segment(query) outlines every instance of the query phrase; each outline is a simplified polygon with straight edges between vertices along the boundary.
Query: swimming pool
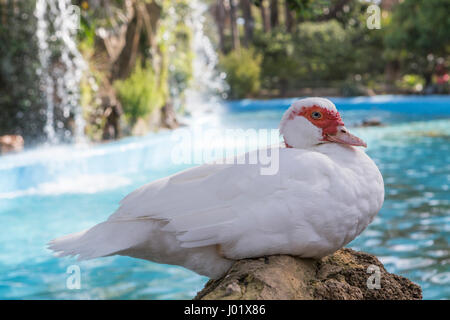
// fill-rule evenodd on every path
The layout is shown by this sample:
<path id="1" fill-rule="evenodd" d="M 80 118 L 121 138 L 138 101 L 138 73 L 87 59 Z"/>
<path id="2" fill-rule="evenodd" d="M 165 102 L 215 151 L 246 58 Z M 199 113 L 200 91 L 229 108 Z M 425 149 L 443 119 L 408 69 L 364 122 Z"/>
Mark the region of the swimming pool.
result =
<path id="1" fill-rule="evenodd" d="M 63 146 L 30 150 L 19 154 L 0 157 L 0 225 L 3 231 L 0 235 L 0 299 L 191 299 L 208 279 L 180 267 L 162 265 L 125 257 L 110 257 L 80 262 L 70 258 L 56 259 L 46 248 L 46 243 L 55 237 L 87 228 L 107 218 L 117 207 L 118 203 L 127 193 L 148 182 L 172 174 L 191 165 L 171 163 L 171 151 L 174 144 L 173 132 L 166 131 L 142 137 L 127 138 L 117 142 L 92 146 Z M 389 271 L 404 275 L 422 286 L 425 299 L 450 299 L 450 190 L 450 98 L 443 96 L 379 96 L 370 98 L 331 98 L 336 104 L 347 126 L 368 143 L 367 152 L 379 166 L 385 180 L 386 198 L 382 210 L 374 221 L 349 247 L 377 255 Z M 277 99 L 265 101 L 244 100 L 227 103 L 221 110 L 205 116 L 202 126 L 226 128 L 276 128 L 283 112 L 294 99 Z M 81 290 L 70 290 L 66 287 L 67 267 L 78 264 L 81 271 Z M 374 127 L 355 127 L 362 119 L 379 118 L 386 126 Z"/>

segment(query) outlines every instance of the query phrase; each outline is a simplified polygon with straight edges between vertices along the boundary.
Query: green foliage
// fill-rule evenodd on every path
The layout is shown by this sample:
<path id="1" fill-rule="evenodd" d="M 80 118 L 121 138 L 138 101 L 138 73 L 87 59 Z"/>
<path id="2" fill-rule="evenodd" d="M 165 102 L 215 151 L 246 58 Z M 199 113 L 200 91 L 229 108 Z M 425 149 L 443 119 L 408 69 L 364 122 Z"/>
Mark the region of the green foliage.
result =
<path id="1" fill-rule="evenodd" d="M 44 141 L 47 137 L 44 131 L 45 121 L 45 101 L 40 90 L 40 80 L 36 72 L 39 67 L 38 49 L 35 36 L 36 26 L 36 19 L 33 13 L 35 6 L 34 1 L 7 1 L 0 3 L 0 11 L 2 18 L 0 25 L 0 135 L 7 134 L 19 134 L 23 136 L 27 144 Z"/>
<path id="2" fill-rule="evenodd" d="M 80 27 L 77 37 L 78 35 L 78 46 L 79 50 L 85 54 L 91 54 L 94 49 L 95 41 L 95 27 L 93 23 L 89 24 L 85 18 L 81 16 L 80 23 Z"/>
<path id="3" fill-rule="evenodd" d="M 234 51 L 226 55 L 222 55 L 220 58 L 220 65 L 227 75 L 227 81 L 230 86 L 230 97 L 235 99 L 247 97 L 257 93 L 260 88 L 260 80 L 262 56 L 258 54 L 252 49 L 242 49 L 239 51 Z"/>
<path id="4" fill-rule="evenodd" d="M 450 36 L 449 32 L 450 28 L 450 20 L 447 13 L 450 12 L 450 2 L 447 0 L 405 0 L 396 7 L 385 40 L 388 47 L 396 49 L 405 48 L 421 54 L 429 54 L 427 53 L 440 54 L 449 53 L 449 48 Z"/>
<path id="5" fill-rule="evenodd" d="M 150 64 L 148 63 L 144 65 L 140 62 L 138 62 L 130 77 L 124 80 L 117 80 L 114 84 L 123 107 L 124 112 L 127 119 L 130 124 L 134 124 L 138 118 L 143 118 L 150 114 L 154 110 L 161 107 L 165 101 L 164 91 L 160 90 L 158 84 L 158 80 Z"/>
<path id="6" fill-rule="evenodd" d="M 450 2 L 447 0 L 406 0 L 396 6 L 391 19 L 391 23 L 388 25 L 386 35 L 384 40 L 386 47 L 385 56 L 390 60 L 395 60 L 400 61 L 405 72 L 417 73 L 425 77 L 427 84 L 431 83 L 431 76 L 438 57 L 447 58 L 450 52 L 450 20 L 447 13 L 450 12 Z"/>
<path id="7" fill-rule="evenodd" d="M 160 24 L 158 26 L 158 45 L 161 56 L 161 71 L 164 78 L 161 83 L 166 82 L 166 99 L 171 99 L 183 102 L 185 90 L 189 87 L 193 74 L 192 64 L 194 56 L 192 49 L 193 30 L 186 22 L 190 20 L 191 10 L 188 0 L 167 0 L 159 2 L 162 8 L 162 16 Z"/>
<path id="8" fill-rule="evenodd" d="M 401 79 L 397 81 L 397 85 L 399 88 L 407 90 L 413 92 L 421 92 L 424 87 L 425 83 L 425 79 L 419 75 L 413 74 L 405 74 Z"/>
<path id="9" fill-rule="evenodd" d="M 192 34 L 192 30 L 182 21 L 177 21 L 172 31 L 166 33 L 170 35 L 167 40 L 161 41 L 160 47 L 164 43 L 162 52 L 166 54 L 165 58 L 168 63 L 168 68 L 167 75 L 172 95 L 178 96 L 183 94 L 184 90 L 188 88 L 193 75 L 192 64 L 194 55 L 191 48 Z M 160 26 L 162 32 L 166 32 L 165 26 Z"/>
<path id="10" fill-rule="evenodd" d="M 339 88 L 342 95 L 345 96 L 362 96 L 366 94 L 366 91 L 364 87 L 359 83 L 358 82 L 351 79 L 349 79 L 341 83 Z"/>
<path id="11" fill-rule="evenodd" d="M 86 120 L 85 132 L 86 136 L 93 141 L 101 141 L 105 123 L 104 110 L 100 99 L 97 96 L 99 89 L 97 85 L 103 81 L 104 75 L 90 68 L 89 72 L 85 72 L 80 83 L 80 105 L 82 109 L 83 118 Z"/>
<path id="12" fill-rule="evenodd" d="M 262 76 L 264 87 L 269 88 L 276 88 L 283 90 L 304 86 L 317 86 L 326 81 L 345 80 L 354 68 L 355 62 L 354 55 L 355 51 L 351 44 L 351 37 L 337 21 L 333 20 L 325 22 L 317 23 L 306 22 L 299 25 L 298 32 L 291 34 L 287 33 L 282 30 L 275 30 L 270 33 L 258 32 L 255 38 L 255 46 L 258 52 L 263 56 L 262 69 Z"/>
<path id="13" fill-rule="evenodd" d="M 171 73 L 171 77 L 176 83 L 176 87 L 182 90 L 186 89 L 190 80 L 191 80 L 193 71 L 192 69 L 193 55 L 191 48 L 192 34 L 192 30 L 184 24 L 179 24 L 175 31 L 175 39 L 173 39 L 173 44 L 177 46 L 175 51 L 174 49 L 171 57 L 172 64 Z"/>
<path id="14" fill-rule="evenodd" d="M 326 22 L 318 23 L 307 22 L 300 25 L 300 30 L 295 41 L 297 45 L 295 53 L 302 65 L 308 72 L 302 76 L 308 79 L 340 80 L 345 78 L 349 67 L 352 63 L 351 47 L 350 38 L 341 25 L 336 20 L 331 20 Z"/>
<path id="15" fill-rule="evenodd" d="M 385 90 L 386 80 L 391 80 L 394 75 L 408 75 L 399 81 L 390 83 L 399 89 L 411 91 L 409 74 L 416 74 L 425 80 L 424 88 L 430 85 L 437 64 L 449 65 L 450 39 L 450 20 L 447 13 L 450 9 L 450 2 L 446 0 L 405 0 L 394 6 L 393 11 L 383 10 L 381 17 L 381 29 L 367 29 L 366 22 L 368 15 L 367 8 L 372 3 L 358 0 L 341 1 L 327 0 L 287 0 L 288 7 L 295 13 L 297 22 L 292 32 L 288 32 L 283 23 L 267 32 L 263 30 L 261 18 L 253 12 L 256 24 L 252 45 L 263 58 L 261 69 L 261 86 L 272 94 L 285 94 L 287 90 L 295 90 L 307 87 L 332 87 L 339 88 L 343 94 L 362 94 L 368 89 Z M 254 0 L 255 6 L 260 6 L 262 1 Z M 230 49 L 226 38 L 224 43 L 226 50 Z M 415 83 L 412 87 L 419 88 L 420 84 Z"/>
<path id="16" fill-rule="evenodd" d="M 266 33 L 260 32 L 255 35 L 255 48 L 263 58 L 262 63 L 262 71 L 261 75 L 263 84 L 265 88 L 277 87 L 284 84 L 295 76 L 291 72 L 300 72 L 301 68 L 299 61 L 295 55 L 295 45 L 292 34 L 279 31 L 275 31 L 271 33 Z"/>
<path id="17" fill-rule="evenodd" d="M 188 0 L 166 0 L 162 1 L 146 0 L 147 4 L 153 3 L 149 15 L 154 42 L 150 41 L 147 26 L 141 30 L 139 45 L 136 51 L 137 61 L 135 68 L 128 78 L 115 81 L 113 85 L 121 102 L 126 120 L 131 128 L 139 118 L 145 118 L 154 111 L 160 108 L 171 99 L 171 96 L 182 97 L 184 91 L 188 86 L 192 76 L 192 65 L 193 53 L 191 48 L 192 30 L 186 25 L 190 12 Z M 98 62 L 101 57 L 98 53 L 101 49 L 96 39 L 95 30 L 102 28 L 110 31 L 117 29 L 122 23 L 120 16 L 125 10 L 125 1 L 111 1 L 106 1 L 111 12 L 107 14 L 102 5 L 94 3 L 85 6 L 82 12 L 81 27 L 79 34 L 79 45 L 86 60 L 90 61 L 91 70 L 102 74 L 106 77 L 97 81 L 100 88 L 109 75 L 107 70 L 98 70 Z M 87 133 L 92 136 L 98 136 L 103 123 L 97 123 L 100 118 L 95 110 L 101 107 L 95 105 L 95 99 L 89 103 L 83 105 L 88 122 Z M 82 98 L 90 99 L 89 91 L 86 86 L 82 91 Z M 127 132 L 127 128 L 122 132 Z"/>

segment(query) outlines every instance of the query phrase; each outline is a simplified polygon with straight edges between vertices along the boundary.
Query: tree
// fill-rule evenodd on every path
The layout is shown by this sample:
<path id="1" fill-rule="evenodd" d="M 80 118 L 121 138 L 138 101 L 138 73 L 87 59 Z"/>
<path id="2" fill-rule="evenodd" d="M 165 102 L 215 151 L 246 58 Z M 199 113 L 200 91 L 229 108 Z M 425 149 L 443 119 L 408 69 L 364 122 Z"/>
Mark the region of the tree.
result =
<path id="1" fill-rule="evenodd" d="M 235 0 L 229 0 L 229 10 L 231 23 L 232 39 L 232 46 L 234 50 L 240 50 L 240 45 L 239 32 L 237 24 L 236 5 L 234 1 Z"/>
<path id="2" fill-rule="evenodd" d="M 221 52 L 224 53 L 225 51 L 225 36 L 224 32 L 225 28 L 225 13 L 224 0 L 217 0 L 217 2 L 215 8 L 215 16 L 217 24 L 218 31 L 219 37 L 219 47 Z"/>
<path id="3" fill-rule="evenodd" d="M 253 36 L 254 22 L 251 10 L 251 1 L 249 0 L 240 0 L 241 8 L 244 20 L 244 43 L 247 48 L 253 40 Z"/>
<path id="4" fill-rule="evenodd" d="M 33 12 L 36 4 L 32 1 L 0 1 L 0 13 L 1 19 L 0 30 L 0 135 L 21 134 L 28 146 L 32 142 L 42 142 L 46 140 L 45 128 L 46 120 L 45 111 L 46 107 L 45 100 L 40 90 L 40 78 L 36 72 L 39 65 L 38 52 L 39 48 L 36 41 L 31 41 L 35 35 L 37 24 L 36 18 Z"/>
<path id="5" fill-rule="evenodd" d="M 440 57 L 447 58 L 450 52 L 450 19 L 448 19 L 448 12 L 450 12 L 450 2 L 447 0 L 406 0 L 397 5 L 394 9 L 391 23 L 388 27 L 385 39 L 385 43 L 388 50 L 386 54 L 391 60 L 400 59 L 406 69 L 424 76 L 427 85 L 431 84 L 432 76 L 437 58 Z"/>
<path id="6" fill-rule="evenodd" d="M 286 0 L 284 1 L 285 13 L 285 25 L 286 29 L 288 32 L 292 32 L 294 25 L 294 18 L 288 0 Z"/>
<path id="7" fill-rule="evenodd" d="M 278 0 L 270 0 L 270 19 L 271 27 L 272 29 L 278 26 L 279 21 L 278 4 Z"/>
<path id="8" fill-rule="evenodd" d="M 260 0 L 254 3 L 260 6 L 261 16 L 263 27 L 264 32 L 269 32 L 271 29 L 270 22 L 270 18 L 266 1 L 262 0 Z"/>

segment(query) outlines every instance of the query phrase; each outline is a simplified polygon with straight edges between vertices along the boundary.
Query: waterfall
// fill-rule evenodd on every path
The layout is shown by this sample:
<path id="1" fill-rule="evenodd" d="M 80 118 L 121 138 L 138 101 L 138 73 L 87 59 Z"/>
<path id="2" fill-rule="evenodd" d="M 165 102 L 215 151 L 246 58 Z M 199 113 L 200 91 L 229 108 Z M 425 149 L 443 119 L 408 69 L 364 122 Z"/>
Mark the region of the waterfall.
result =
<path id="1" fill-rule="evenodd" d="M 79 25 L 79 7 L 71 5 L 71 0 L 36 0 L 35 15 L 37 19 L 36 37 L 39 51 L 38 56 L 40 66 L 37 71 L 40 78 L 40 86 L 45 104 L 45 111 L 46 121 L 44 130 L 49 144 L 54 144 L 64 142 L 78 142 L 83 139 L 84 124 L 80 102 L 80 81 L 86 64 L 77 48 L 76 37 Z M 225 80 L 225 74 L 217 72 L 218 56 L 204 29 L 208 6 L 203 0 L 191 0 L 189 4 L 189 16 L 186 23 L 192 30 L 192 50 L 194 54 L 193 65 L 193 75 L 190 87 L 185 93 L 185 109 L 192 119 L 199 119 L 203 115 L 220 109 L 221 99 L 225 97 L 228 86 Z"/>
<path id="2" fill-rule="evenodd" d="M 84 123 L 81 108 L 79 104 L 80 92 L 79 86 L 83 71 L 85 67 L 85 63 L 77 48 L 76 36 L 79 25 L 79 8 L 72 5 L 70 0 L 36 0 L 35 14 L 37 21 L 36 36 L 39 50 L 38 54 L 40 66 L 37 71 L 41 81 L 41 89 L 43 93 L 46 105 L 46 124 L 44 129 L 47 136 L 47 141 L 51 144 L 68 141 L 78 142 L 83 139 Z"/>
<path id="3" fill-rule="evenodd" d="M 226 92 L 229 86 L 225 81 L 226 74 L 218 72 L 217 68 L 218 60 L 218 55 L 209 38 L 205 33 L 204 27 L 206 24 L 206 15 L 208 7 L 203 1 L 197 0 L 192 0 L 189 4 L 191 10 L 190 17 L 187 23 L 193 32 L 192 49 L 194 53 L 193 68 L 193 80 L 191 86 L 186 92 L 186 109 L 192 115 L 201 113 L 203 114 L 215 111 L 220 108 L 220 104 L 223 98 L 226 98 Z"/>

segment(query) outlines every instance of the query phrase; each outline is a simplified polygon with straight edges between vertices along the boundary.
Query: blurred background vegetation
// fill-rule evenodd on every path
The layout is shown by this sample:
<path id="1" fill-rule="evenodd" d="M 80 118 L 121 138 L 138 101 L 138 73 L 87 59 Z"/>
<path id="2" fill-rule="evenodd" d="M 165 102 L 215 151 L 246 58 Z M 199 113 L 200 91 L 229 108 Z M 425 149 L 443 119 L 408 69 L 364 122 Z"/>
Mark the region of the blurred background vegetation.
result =
<path id="1" fill-rule="evenodd" d="M 229 79 L 233 97 L 238 98 L 249 96 L 298 96 L 314 94 L 337 95 L 359 95 L 393 93 L 448 93 L 448 85 L 439 85 L 444 82 L 439 78 L 449 63 L 450 41 L 450 2 L 445 0 L 385 0 L 373 2 L 354 0 L 321 0 L 317 1 L 299 0 L 290 1 L 272 0 L 247 1 L 241 0 L 238 5 L 224 8 L 224 1 L 218 1 L 215 8 L 220 32 L 220 45 L 224 70 L 233 75 L 240 67 L 231 63 L 248 65 L 255 83 L 260 83 L 259 88 L 243 91 L 239 80 Z M 380 29 L 368 29 L 366 22 L 370 14 L 369 5 L 377 3 L 381 9 Z M 233 58 L 240 50 L 242 59 Z M 238 12 L 227 16 L 226 10 Z"/>
<path id="2" fill-rule="evenodd" d="M 448 72 L 450 45 L 450 0 L 383 0 L 374 2 L 358 0 L 205 0 L 208 16 L 204 28 L 216 47 L 219 58 L 218 71 L 225 75 L 230 89 L 223 96 L 232 99 L 305 96 L 309 95 L 340 96 L 387 94 L 449 94 Z M 140 134 L 163 127 L 173 128 L 179 125 L 174 114 L 183 108 L 184 96 L 192 81 L 195 54 L 192 48 L 193 29 L 190 23 L 192 7 L 189 0 L 77 0 L 68 2 L 80 8 L 80 26 L 76 35 L 78 49 L 86 64 L 79 85 L 79 102 L 86 125 L 84 131 L 89 139 L 95 141 L 115 139 L 125 135 Z M 39 74 L 38 42 L 36 31 L 38 23 L 35 12 L 36 1 L 0 0 L 0 135 L 21 135 L 29 145 L 46 141 L 46 103 Z M 55 112 L 55 125 L 73 133 L 76 114 L 72 112 Z M 366 22 L 369 16 L 368 7 L 375 3 L 380 7 L 380 29 L 369 29 Z M 54 45 L 49 66 L 58 66 L 62 58 L 57 49 L 59 39 L 57 34 L 48 41 Z M 55 28 L 56 22 L 49 20 L 49 28 Z"/>

